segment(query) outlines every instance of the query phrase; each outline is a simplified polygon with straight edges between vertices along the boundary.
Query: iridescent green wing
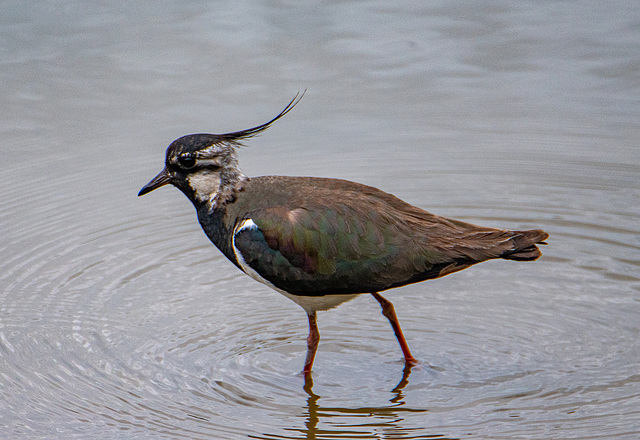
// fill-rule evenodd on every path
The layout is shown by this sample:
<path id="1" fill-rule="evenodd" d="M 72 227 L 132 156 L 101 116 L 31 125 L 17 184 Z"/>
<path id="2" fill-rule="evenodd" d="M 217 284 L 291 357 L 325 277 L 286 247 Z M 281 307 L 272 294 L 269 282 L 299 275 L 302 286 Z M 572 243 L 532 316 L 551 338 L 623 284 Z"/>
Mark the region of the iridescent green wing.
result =
<path id="1" fill-rule="evenodd" d="M 414 258 L 407 258 L 406 252 L 417 251 L 405 231 L 400 230 L 393 219 L 388 219 L 374 209 L 364 212 L 354 207 L 337 203 L 331 207 L 298 208 L 291 210 L 281 207 L 253 211 L 239 221 L 234 237 L 234 247 L 247 265 L 265 279 L 281 289 L 294 294 L 311 295 L 362 293 L 383 290 L 394 285 L 402 284 L 416 273 L 425 271 L 425 255 L 418 255 Z"/>

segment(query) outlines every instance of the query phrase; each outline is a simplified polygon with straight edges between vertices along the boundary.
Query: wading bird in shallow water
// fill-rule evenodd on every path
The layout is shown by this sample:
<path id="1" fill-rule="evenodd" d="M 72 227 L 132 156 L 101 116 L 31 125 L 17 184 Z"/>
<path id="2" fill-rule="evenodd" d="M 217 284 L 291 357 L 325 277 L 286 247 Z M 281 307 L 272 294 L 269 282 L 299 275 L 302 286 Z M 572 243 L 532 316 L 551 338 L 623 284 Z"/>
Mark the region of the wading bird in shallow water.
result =
<path id="1" fill-rule="evenodd" d="M 242 173 L 238 165 L 236 150 L 243 140 L 259 134 L 292 109 L 303 98 L 296 96 L 276 117 L 260 126 L 227 134 L 191 134 L 175 140 L 166 151 L 165 168 L 139 191 L 139 197 L 169 183 L 181 190 L 195 206 L 199 222 L 209 238 L 230 261 L 248 275 L 274 289 L 301 306 L 307 312 L 309 324 L 308 349 L 303 372 L 308 375 L 311 371 L 319 339 L 315 312 L 330 309 L 361 294 L 371 294 L 380 304 L 395 333 L 407 364 L 416 364 L 405 339 L 392 304 L 378 293 L 384 290 L 450 274 L 486 260 L 498 258 L 521 261 L 536 260 L 541 254 L 536 244 L 543 244 L 548 234 L 541 230 L 512 231 L 479 226 L 434 215 L 373 187 L 338 179 L 307 177 L 266 176 L 249 178 Z"/>

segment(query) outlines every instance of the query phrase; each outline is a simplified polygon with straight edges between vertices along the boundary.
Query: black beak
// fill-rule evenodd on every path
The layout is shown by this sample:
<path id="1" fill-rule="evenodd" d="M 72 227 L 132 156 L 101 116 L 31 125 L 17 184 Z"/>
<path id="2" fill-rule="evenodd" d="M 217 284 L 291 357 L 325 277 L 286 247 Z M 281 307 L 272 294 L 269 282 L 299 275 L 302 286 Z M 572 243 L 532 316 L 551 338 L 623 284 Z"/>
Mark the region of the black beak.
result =
<path id="1" fill-rule="evenodd" d="M 167 173 L 166 169 L 164 169 L 148 183 L 142 188 L 138 194 L 138 196 L 144 195 L 158 188 L 171 183 L 171 178 Z"/>

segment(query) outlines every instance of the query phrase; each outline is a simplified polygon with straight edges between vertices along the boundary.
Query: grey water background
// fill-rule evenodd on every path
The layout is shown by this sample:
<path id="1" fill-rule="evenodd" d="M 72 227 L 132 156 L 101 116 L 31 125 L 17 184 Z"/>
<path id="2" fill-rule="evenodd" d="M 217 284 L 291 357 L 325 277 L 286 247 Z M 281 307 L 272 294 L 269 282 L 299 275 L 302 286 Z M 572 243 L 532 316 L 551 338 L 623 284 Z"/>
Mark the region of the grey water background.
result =
<path id="1" fill-rule="evenodd" d="M 84 1 L 0 2 L 0 435 L 1 439 L 432 439 L 635 439 L 640 437 L 640 3 L 629 1 L 503 1 L 481 2 L 443 1 L 236 1 L 88 2 Z M 248 175 L 283 174 L 339 177 L 377 186 L 431 212 L 485 225 L 509 228 L 545 228 L 552 236 L 537 263 L 487 262 L 452 276 L 389 291 L 419 366 L 406 371 L 392 330 L 369 295 L 318 316 L 321 338 L 311 386 L 299 375 L 306 350 L 307 318 L 298 306 L 239 272 L 211 245 L 198 226 L 192 206 L 179 191 L 166 187 L 138 200 L 137 191 L 161 169 L 167 144 L 187 133 L 235 131 L 267 121 L 304 88 L 307 95 L 293 111 L 240 152 L 241 166 Z"/>

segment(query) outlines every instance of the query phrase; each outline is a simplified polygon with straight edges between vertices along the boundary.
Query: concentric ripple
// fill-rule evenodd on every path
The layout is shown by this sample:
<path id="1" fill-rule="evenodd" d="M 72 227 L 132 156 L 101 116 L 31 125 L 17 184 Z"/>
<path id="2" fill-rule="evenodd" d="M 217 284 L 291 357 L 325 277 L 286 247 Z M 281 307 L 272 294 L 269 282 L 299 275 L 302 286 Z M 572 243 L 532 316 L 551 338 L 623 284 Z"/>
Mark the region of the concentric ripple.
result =
<path id="1" fill-rule="evenodd" d="M 637 2 L 433 2 L 203 2 L 103 2 L 91 8 L 71 0 L 40 2 L 5 1 L 1 16 L 0 196 L 0 439 L 504 439 L 640 439 L 640 190 Z M 225 132 L 264 122 L 299 90 L 309 89 L 295 111 L 240 151 L 240 164 L 247 173 L 333 176 L 372 184 L 436 214 L 508 229 L 544 228 L 551 237 L 536 263 L 488 262 L 448 277 L 386 292 L 394 304 L 410 346 L 421 364 L 406 368 L 391 330 L 374 299 L 366 295 L 318 316 L 321 339 L 311 381 L 300 375 L 306 349 L 307 319 L 300 307 L 242 274 L 211 245 L 198 226 L 193 209 L 180 192 L 168 186 L 139 199 L 136 192 L 162 168 L 164 146 L 180 135 L 202 131 Z"/>
<path id="2" fill-rule="evenodd" d="M 177 209 L 161 197 L 127 200 L 127 206 L 96 205 L 80 223 L 77 216 L 90 197 L 80 191 L 75 199 L 55 198 L 87 176 L 79 173 L 50 183 L 35 213 L 19 200 L 19 192 L 11 193 L 12 216 L 30 223 L 29 234 L 21 222 L 8 223 L 8 248 L 15 252 L 2 262 L 4 290 L 0 326 L 0 357 L 3 381 L 2 397 L 13 417 L 2 422 L 18 435 L 49 436 L 53 419 L 70 435 L 102 437 L 108 431 L 152 438 L 235 438 L 250 434 L 254 439 L 297 438 L 327 432 L 334 438 L 351 438 L 373 432 L 398 438 L 424 438 L 424 425 L 437 438 L 459 438 L 465 431 L 477 433 L 543 432 L 553 437 L 552 420 L 562 421 L 566 433 L 580 428 L 596 410 L 614 432 L 625 432 L 625 419 L 636 413 L 640 376 L 620 359 L 636 356 L 637 316 L 630 306 L 638 290 L 637 225 L 625 212 L 589 211 L 594 192 L 573 194 L 572 206 L 537 205 L 536 218 L 514 198 L 498 210 L 479 200 L 476 205 L 441 207 L 467 212 L 466 220 L 516 228 L 538 224 L 551 232 L 550 246 L 536 266 L 497 262 L 447 278 L 390 293 L 416 356 L 424 361 L 414 368 L 404 368 L 394 338 L 375 301 L 364 296 L 319 317 L 322 338 L 313 381 L 305 383 L 300 370 L 305 351 L 306 321 L 304 313 L 280 295 L 242 275 L 205 239 L 189 209 Z M 600 184 L 601 197 L 616 198 L 615 188 Z M 555 185 L 545 188 L 553 201 Z M 599 294 L 583 290 L 586 282 Z M 147 213 L 150 205 L 161 214 Z"/>

